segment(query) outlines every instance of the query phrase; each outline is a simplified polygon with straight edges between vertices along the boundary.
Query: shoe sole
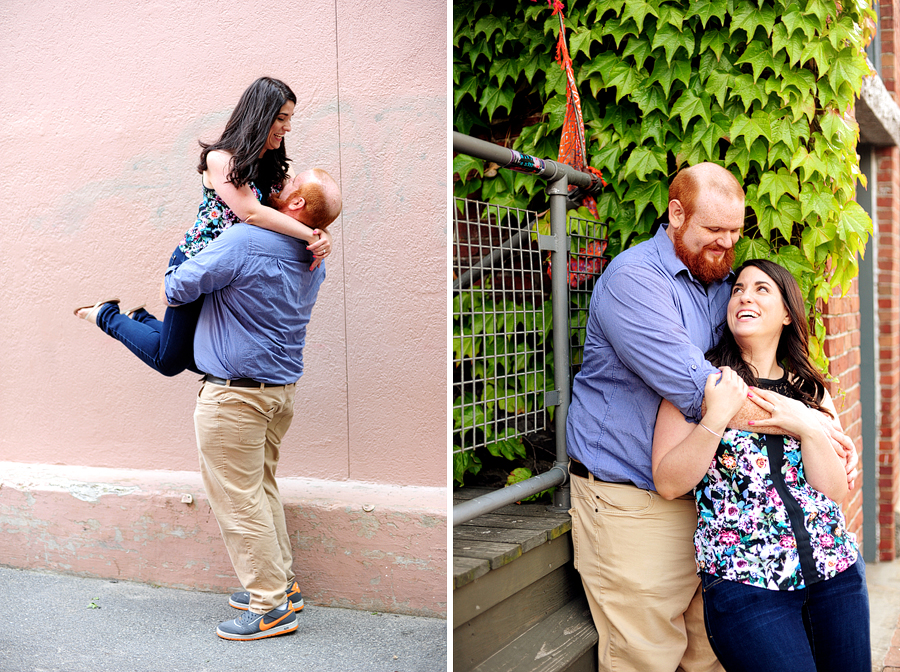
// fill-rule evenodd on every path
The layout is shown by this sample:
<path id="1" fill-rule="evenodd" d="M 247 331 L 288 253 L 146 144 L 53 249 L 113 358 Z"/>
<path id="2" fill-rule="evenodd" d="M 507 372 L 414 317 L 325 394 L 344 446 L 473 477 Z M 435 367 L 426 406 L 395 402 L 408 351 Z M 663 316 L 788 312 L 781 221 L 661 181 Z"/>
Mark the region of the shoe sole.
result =
<path id="1" fill-rule="evenodd" d="M 229 599 L 229 605 L 234 608 L 239 610 L 246 611 L 248 610 L 248 605 L 240 603 L 235 602 Z M 291 601 L 292 608 L 295 613 L 298 613 L 303 610 L 305 605 L 303 599 L 301 599 L 298 607 L 296 602 Z"/>
<path id="2" fill-rule="evenodd" d="M 217 627 L 216 634 L 221 638 L 232 641 L 248 641 L 261 639 L 290 633 L 296 631 L 300 625 L 295 619 L 292 623 L 282 626 L 274 627 L 267 631 L 259 632 L 248 635 L 241 635 L 233 633 L 224 632 Z"/>

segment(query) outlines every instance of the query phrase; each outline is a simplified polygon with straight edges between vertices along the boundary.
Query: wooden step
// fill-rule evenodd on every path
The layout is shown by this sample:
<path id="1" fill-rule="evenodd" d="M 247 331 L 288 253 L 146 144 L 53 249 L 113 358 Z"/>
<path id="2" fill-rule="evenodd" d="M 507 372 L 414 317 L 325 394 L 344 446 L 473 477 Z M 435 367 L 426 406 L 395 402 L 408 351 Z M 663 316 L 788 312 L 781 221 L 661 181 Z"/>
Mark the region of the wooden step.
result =
<path id="1" fill-rule="evenodd" d="M 572 565 L 571 520 L 567 513 L 543 504 L 509 505 L 453 529 L 454 569 L 453 620 L 454 672 L 501 669 L 528 672 L 535 670 L 590 672 L 596 670 L 596 634 L 584 596 L 580 578 Z"/>
<path id="2" fill-rule="evenodd" d="M 598 636 L 585 598 L 581 597 L 571 601 L 545 618 L 473 669 L 474 672 L 596 672 L 598 668 L 597 649 Z"/>

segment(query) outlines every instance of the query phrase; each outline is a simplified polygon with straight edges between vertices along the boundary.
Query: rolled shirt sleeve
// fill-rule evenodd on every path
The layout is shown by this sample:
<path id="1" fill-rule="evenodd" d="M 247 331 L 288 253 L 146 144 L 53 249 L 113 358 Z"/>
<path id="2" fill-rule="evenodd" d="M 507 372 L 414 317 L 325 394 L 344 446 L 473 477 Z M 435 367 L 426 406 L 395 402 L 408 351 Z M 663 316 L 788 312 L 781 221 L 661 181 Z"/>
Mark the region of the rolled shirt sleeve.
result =
<path id="1" fill-rule="evenodd" d="M 659 396 L 670 401 L 687 417 L 699 422 L 707 377 L 717 369 L 705 359 L 704 350 L 694 343 L 684 321 L 697 318 L 690 306 L 684 306 L 670 281 L 652 269 L 635 265 L 623 267 L 609 279 L 604 289 L 592 303 L 592 311 L 616 355 L 629 370 L 639 377 Z M 702 345 L 713 345 L 708 337 Z"/>

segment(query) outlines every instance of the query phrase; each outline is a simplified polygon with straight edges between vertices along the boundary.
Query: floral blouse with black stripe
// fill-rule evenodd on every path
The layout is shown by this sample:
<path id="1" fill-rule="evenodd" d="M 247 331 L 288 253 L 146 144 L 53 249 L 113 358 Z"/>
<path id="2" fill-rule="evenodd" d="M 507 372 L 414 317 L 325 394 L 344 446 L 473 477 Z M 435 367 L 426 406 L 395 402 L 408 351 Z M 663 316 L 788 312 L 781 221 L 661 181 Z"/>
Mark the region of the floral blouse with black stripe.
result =
<path id="1" fill-rule="evenodd" d="M 729 429 L 725 433 L 707 473 L 695 489 L 698 525 L 694 540 L 698 571 L 733 581 L 773 590 L 795 590 L 831 578 L 853 565 L 859 555 L 855 535 L 847 531 L 842 511 L 837 504 L 811 486 L 805 478 L 799 441 L 789 436 L 769 435 Z M 784 375 L 781 380 L 759 380 L 758 387 L 796 398 Z"/>
<path id="2" fill-rule="evenodd" d="M 186 257 L 191 258 L 206 247 L 211 242 L 217 238 L 220 233 L 241 220 L 218 195 L 216 191 L 203 185 L 203 200 L 200 205 L 197 218 L 194 224 L 186 233 L 183 241 L 180 246 Z M 249 185 L 257 199 L 262 202 L 262 193 L 252 181 Z"/>

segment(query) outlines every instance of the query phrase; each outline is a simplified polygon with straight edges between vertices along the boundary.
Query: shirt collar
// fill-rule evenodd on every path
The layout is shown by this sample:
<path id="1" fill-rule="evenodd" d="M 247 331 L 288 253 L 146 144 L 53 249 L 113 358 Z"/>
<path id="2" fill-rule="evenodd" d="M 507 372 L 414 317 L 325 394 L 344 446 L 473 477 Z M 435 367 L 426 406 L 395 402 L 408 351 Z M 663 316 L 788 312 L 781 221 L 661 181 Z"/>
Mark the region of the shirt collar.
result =
<path id="1" fill-rule="evenodd" d="M 674 248 L 674 244 L 667 234 L 668 223 L 662 223 L 656 233 L 653 239 L 658 249 L 661 262 L 664 268 L 673 278 L 683 271 L 691 280 L 700 283 L 694 277 L 686 266 L 678 257 Z M 731 282 L 735 273 L 731 269 L 723 281 L 714 282 L 711 286 L 714 286 L 721 282 Z"/>

